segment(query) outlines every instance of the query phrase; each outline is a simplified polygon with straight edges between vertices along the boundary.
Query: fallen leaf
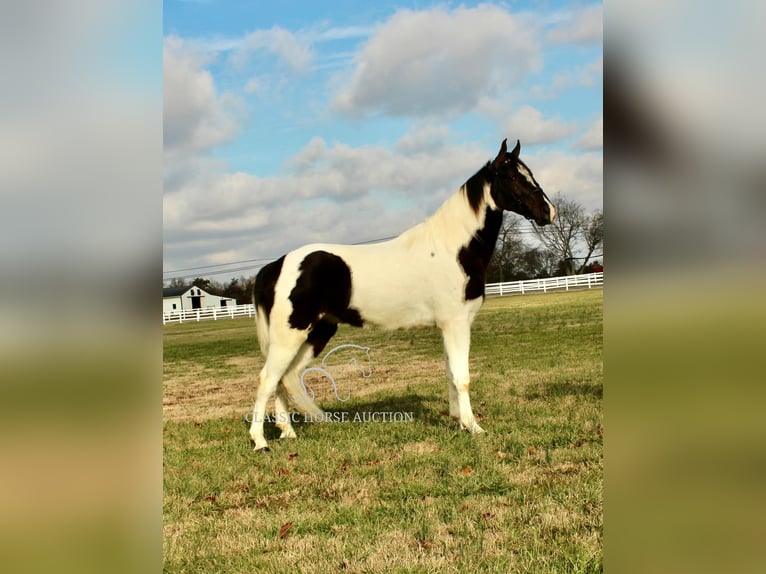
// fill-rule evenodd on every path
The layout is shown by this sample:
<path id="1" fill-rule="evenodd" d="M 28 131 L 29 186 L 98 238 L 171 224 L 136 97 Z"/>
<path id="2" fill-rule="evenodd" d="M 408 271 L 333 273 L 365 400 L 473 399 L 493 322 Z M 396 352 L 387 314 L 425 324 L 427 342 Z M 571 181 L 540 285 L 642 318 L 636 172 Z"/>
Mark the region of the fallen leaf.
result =
<path id="1" fill-rule="evenodd" d="M 340 470 L 345 471 L 348 469 L 349 465 L 349 463 L 347 459 L 344 459 L 340 467 Z"/>
<path id="2" fill-rule="evenodd" d="M 291 472 L 292 471 L 286 468 L 276 468 L 274 472 L 276 476 L 286 476 L 290 474 Z"/>
<path id="3" fill-rule="evenodd" d="M 466 466 L 461 469 L 461 473 L 464 475 L 466 475 L 472 472 L 472 470 L 473 470 L 471 466 Z"/>
<path id="4" fill-rule="evenodd" d="M 507 454 L 501 451 L 497 451 L 496 456 L 501 459 L 502 459 L 506 458 Z"/>
<path id="5" fill-rule="evenodd" d="M 297 452 L 295 453 L 289 453 L 288 456 L 288 460 L 293 460 L 298 457 L 298 453 Z"/>
<path id="6" fill-rule="evenodd" d="M 293 525 L 292 521 L 287 523 L 283 524 L 279 531 L 278 536 L 279 539 L 283 539 L 287 536 Z"/>
<path id="7" fill-rule="evenodd" d="M 536 454 L 537 450 L 534 446 L 530 446 L 528 449 L 528 455 L 532 456 Z"/>

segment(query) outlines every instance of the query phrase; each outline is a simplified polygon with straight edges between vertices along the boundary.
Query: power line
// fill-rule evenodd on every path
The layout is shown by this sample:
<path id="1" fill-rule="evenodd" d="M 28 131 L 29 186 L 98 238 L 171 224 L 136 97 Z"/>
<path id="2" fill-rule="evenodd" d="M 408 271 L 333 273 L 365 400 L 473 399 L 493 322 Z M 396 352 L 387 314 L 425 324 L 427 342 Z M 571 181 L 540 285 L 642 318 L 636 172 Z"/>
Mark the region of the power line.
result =
<path id="1" fill-rule="evenodd" d="M 219 267 L 244 263 L 256 262 L 263 261 L 267 262 L 273 260 L 272 258 L 258 258 L 252 259 L 224 263 L 207 265 L 195 267 L 185 268 L 167 271 L 163 271 L 163 274 L 172 273 L 176 273 L 180 272 L 196 270 Z"/>
<path id="2" fill-rule="evenodd" d="M 166 271 L 163 271 L 163 275 L 188 271 L 200 271 L 197 273 L 166 277 L 162 280 L 169 281 L 183 279 L 194 279 L 202 275 L 207 276 L 212 276 L 251 270 L 258 270 L 263 267 L 269 262 L 277 259 L 278 257 L 274 257 L 249 259 L 224 263 L 199 266 Z M 377 243 L 393 239 L 399 236 L 390 236 L 386 237 L 351 243 L 351 245 L 360 245 Z M 222 269 L 214 271 L 212 269 L 219 267 L 223 267 L 245 263 L 254 263 L 256 262 L 264 262 L 260 264 Z M 535 229 L 531 227 L 516 230 L 516 233 L 535 233 Z M 570 259 L 585 259 L 585 257 L 573 257 Z M 603 254 L 590 256 L 593 258 L 603 256 Z"/>

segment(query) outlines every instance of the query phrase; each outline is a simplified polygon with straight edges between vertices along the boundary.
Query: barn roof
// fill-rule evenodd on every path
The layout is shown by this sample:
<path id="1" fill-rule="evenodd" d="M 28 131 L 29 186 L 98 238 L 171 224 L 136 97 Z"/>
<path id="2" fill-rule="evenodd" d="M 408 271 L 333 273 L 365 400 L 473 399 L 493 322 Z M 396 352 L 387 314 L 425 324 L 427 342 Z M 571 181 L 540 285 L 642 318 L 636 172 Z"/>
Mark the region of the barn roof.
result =
<path id="1" fill-rule="evenodd" d="M 167 287 L 163 288 L 163 298 L 176 297 L 181 295 L 193 287 L 191 284 L 186 286 L 176 287 Z"/>

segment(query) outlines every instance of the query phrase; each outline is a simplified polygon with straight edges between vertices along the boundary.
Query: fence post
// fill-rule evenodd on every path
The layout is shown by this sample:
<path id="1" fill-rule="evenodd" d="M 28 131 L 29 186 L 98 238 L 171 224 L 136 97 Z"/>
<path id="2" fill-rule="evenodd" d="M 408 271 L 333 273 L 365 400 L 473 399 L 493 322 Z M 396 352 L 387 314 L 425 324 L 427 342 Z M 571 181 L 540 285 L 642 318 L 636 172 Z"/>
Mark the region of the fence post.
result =
<path id="1" fill-rule="evenodd" d="M 590 274 L 588 274 L 587 278 L 588 286 L 589 290 L 591 287 L 591 279 L 592 275 Z"/>

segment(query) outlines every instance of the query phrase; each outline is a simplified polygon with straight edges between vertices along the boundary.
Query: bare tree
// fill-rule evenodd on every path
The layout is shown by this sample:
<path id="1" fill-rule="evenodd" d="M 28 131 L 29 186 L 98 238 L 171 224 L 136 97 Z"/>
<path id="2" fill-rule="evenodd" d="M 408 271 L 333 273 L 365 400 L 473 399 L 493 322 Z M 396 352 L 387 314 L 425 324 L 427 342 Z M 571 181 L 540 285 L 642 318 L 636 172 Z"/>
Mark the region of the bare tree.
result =
<path id="1" fill-rule="evenodd" d="M 558 195 L 553 202 L 556 207 L 556 217 L 553 223 L 544 227 L 533 227 L 538 238 L 548 251 L 564 263 L 565 273 L 570 276 L 575 273 L 574 262 L 574 255 L 577 241 L 582 236 L 585 226 L 586 216 L 583 206 L 574 200 L 567 199 Z"/>
<path id="2" fill-rule="evenodd" d="M 583 239 L 587 248 L 587 252 L 582 263 L 576 273 L 581 273 L 588 263 L 595 250 L 603 246 L 604 233 L 603 222 L 603 212 L 599 210 L 595 212 L 592 216 L 586 218 L 583 231 Z"/>
<path id="3" fill-rule="evenodd" d="M 491 258 L 488 271 L 488 280 L 501 282 L 515 279 L 515 272 L 519 266 L 518 263 L 527 248 L 521 236 L 521 219 L 514 214 L 506 212 L 499 233 L 495 249 Z"/>

